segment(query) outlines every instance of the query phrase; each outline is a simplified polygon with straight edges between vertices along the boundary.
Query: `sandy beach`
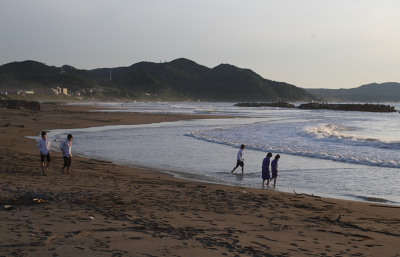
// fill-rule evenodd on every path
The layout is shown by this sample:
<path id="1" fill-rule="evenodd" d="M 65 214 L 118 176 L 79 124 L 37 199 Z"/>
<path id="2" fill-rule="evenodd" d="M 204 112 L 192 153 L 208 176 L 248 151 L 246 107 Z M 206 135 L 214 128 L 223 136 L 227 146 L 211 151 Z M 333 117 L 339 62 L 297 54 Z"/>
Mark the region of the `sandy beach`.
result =
<path id="1" fill-rule="evenodd" d="M 0 256 L 154 256 L 369 256 L 400 256 L 400 207 L 370 203 L 321 198 L 317 196 L 211 184 L 178 179 L 158 171 L 120 166 L 104 161 L 74 156 L 70 175 L 60 173 L 63 161 L 61 153 L 52 151 L 52 163 L 47 177 L 41 175 L 40 158 L 36 141 L 25 136 L 38 136 L 42 130 L 83 128 L 87 127 L 122 124 L 126 125 L 190 119 L 211 118 L 209 116 L 90 112 L 94 107 L 71 106 L 52 104 L 44 104 L 41 111 L 36 113 L 26 110 L 12 110 L 0 108 L 0 216 L 0 224 L 2 231 L 0 238 Z"/>

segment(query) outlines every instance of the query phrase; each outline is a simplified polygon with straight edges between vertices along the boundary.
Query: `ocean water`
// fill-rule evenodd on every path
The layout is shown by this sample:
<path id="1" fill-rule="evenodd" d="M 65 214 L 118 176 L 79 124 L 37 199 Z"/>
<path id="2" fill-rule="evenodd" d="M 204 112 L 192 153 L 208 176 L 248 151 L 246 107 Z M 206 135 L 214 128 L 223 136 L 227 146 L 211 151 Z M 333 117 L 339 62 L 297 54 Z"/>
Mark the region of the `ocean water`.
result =
<path id="1" fill-rule="evenodd" d="M 236 107 L 231 103 L 95 103 L 110 112 L 138 112 L 227 115 L 232 118 L 218 119 L 190 120 L 143 125 L 119 126 L 109 126 L 65 131 L 61 130 L 52 130 L 49 135 L 52 139 L 62 140 L 66 133 L 74 133 L 73 153 L 85 156 L 109 160 L 124 165 L 157 169 L 187 179 L 207 181 L 215 183 L 248 187 L 261 188 L 261 164 L 266 153 L 281 154 L 276 190 L 288 192 L 305 193 L 319 196 L 362 201 L 379 202 L 396 205 L 400 205 L 400 113 L 376 113 L 318 110 L 308 110 L 262 107 L 258 108 Z M 241 144 L 247 144 L 244 152 L 245 162 L 245 171 L 243 176 L 238 168 L 233 176 L 230 172 L 236 163 L 236 155 Z"/>

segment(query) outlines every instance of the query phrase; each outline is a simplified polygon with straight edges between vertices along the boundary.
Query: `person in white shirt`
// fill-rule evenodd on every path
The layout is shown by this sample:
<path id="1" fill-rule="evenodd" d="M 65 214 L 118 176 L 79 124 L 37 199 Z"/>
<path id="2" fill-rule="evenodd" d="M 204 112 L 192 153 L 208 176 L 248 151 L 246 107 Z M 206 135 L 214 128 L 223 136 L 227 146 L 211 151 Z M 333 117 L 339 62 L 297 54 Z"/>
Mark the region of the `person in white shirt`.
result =
<path id="1" fill-rule="evenodd" d="M 243 151 L 245 148 L 245 146 L 246 145 L 242 144 L 240 149 L 237 155 L 237 161 L 236 165 L 231 172 L 232 174 L 240 165 L 242 169 L 242 175 L 244 171 L 244 162 Z"/>
<path id="2" fill-rule="evenodd" d="M 69 174 L 70 170 L 70 166 L 72 162 L 72 142 L 73 136 L 70 134 L 68 134 L 67 138 L 60 146 L 61 150 L 63 154 L 64 164 L 61 172 L 64 173 L 64 169 L 67 168 L 66 173 Z"/>
<path id="3" fill-rule="evenodd" d="M 40 154 L 41 161 L 42 173 L 44 176 L 48 174 L 47 173 L 51 160 L 50 151 L 51 142 L 50 139 L 47 138 L 47 133 L 46 131 L 42 131 L 41 136 L 43 138 L 39 139 L 38 143 Z M 45 161 L 47 161 L 47 163 L 45 166 Z"/>

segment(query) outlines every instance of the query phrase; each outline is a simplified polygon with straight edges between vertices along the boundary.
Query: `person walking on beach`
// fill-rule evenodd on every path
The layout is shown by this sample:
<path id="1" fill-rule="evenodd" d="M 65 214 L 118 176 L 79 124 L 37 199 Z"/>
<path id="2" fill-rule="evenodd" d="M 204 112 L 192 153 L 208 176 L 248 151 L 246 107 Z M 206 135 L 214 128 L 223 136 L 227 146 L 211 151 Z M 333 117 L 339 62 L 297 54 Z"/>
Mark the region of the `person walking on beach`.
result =
<path id="1" fill-rule="evenodd" d="M 245 148 L 245 146 L 246 145 L 242 144 L 240 150 L 238 152 L 237 157 L 237 161 L 236 165 L 231 172 L 232 174 L 240 165 L 242 169 L 242 175 L 244 171 L 244 161 L 243 152 Z"/>
<path id="2" fill-rule="evenodd" d="M 274 182 L 273 186 L 274 188 L 276 184 L 276 180 L 278 175 L 278 161 L 280 157 L 280 156 L 281 155 L 277 154 L 274 159 L 271 163 L 271 167 L 272 175 L 271 181 L 274 180 Z"/>
<path id="3" fill-rule="evenodd" d="M 265 186 L 265 181 L 267 181 L 267 187 L 269 187 L 270 178 L 270 158 L 272 157 L 272 153 L 269 152 L 263 160 L 262 167 L 262 180 L 263 180 L 262 184 L 262 188 L 266 187 Z"/>
<path id="4" fill-rule="evenodd" d="M 51 143 L 50 139 L 47 138 L 47 133 L 46 131 L 42 131 L 41 134 L 41 140 L 40 138 L 38 142 L 39 148 L 41 161 L 42 173 L 45 177 L 47 174 L 47 172 L 51 161 L 50 150 Z M 45 164 L 45 159 L 47 162 L 46 166 Z"/>
<path id="5" fill-rule="evenodd" d="M 62 143 L 60 147 L 63 154 L 64 164 L 61 172 L 64 173 L 64 169 L 67 168 L 66 172 L 68 175 L 70 171 L 70 167 L 72 160 L 72 142 L 73 136 L 70 134 L 68 134 L 67 139 Z"/>

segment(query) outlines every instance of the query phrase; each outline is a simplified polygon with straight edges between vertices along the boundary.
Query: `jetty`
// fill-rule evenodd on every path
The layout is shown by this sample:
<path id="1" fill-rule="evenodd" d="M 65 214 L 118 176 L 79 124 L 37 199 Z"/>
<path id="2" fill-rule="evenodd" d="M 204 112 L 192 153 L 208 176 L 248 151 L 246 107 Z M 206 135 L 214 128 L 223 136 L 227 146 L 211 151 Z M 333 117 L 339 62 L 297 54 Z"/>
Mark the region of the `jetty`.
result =
<path id="1" fill-rule="evenodd" d="M 291 108 L 295 108 L 295 105 L 285 102 L 245 102 L 243 103 L 237 103 L 233 106 L 246 107 L 276 107 Z"/>
<path id="2" fill-rule="evenodd" d="M 370 103 L 364 104 L 338 104 L 318 103 L 309 103 L 305 104 L 302 104 L 297 108 L 302 109 L 325 109 L 330 110 L 351 111 L 373 112 L 396 112 L 396 111 L 395 107 L 389 105 L 377 104 L 368 104 Z"/>
<path id="3" fill-rule="evenodd" d="M 40 111 L 41 107 L 40 108 L 40 103 L 36 101 L 15 100 L 0 100 L 0 107 L 3 107 L 9 109 L 26 109 L 34 111 Z"/>
<path id="4" fill-rule="evenodd" d="M 395 107 L 389 105 L 377 104 L 372 104 L 368 103 L 364 104 L 337 104 L 319 103 L 311 102 L 313 103 L 300 104 L 297 108 L 302 109 L 309 109 L 313 110 L 322 109 L 330 110 L 349 111 L 374 112 L 396 112 Z M 285 102 L 243 102 L 241 103 L 237 103 L 233 106 L 246 107 L 272 107 L 293 108 L 297 107 L 295 105 Z"/>

